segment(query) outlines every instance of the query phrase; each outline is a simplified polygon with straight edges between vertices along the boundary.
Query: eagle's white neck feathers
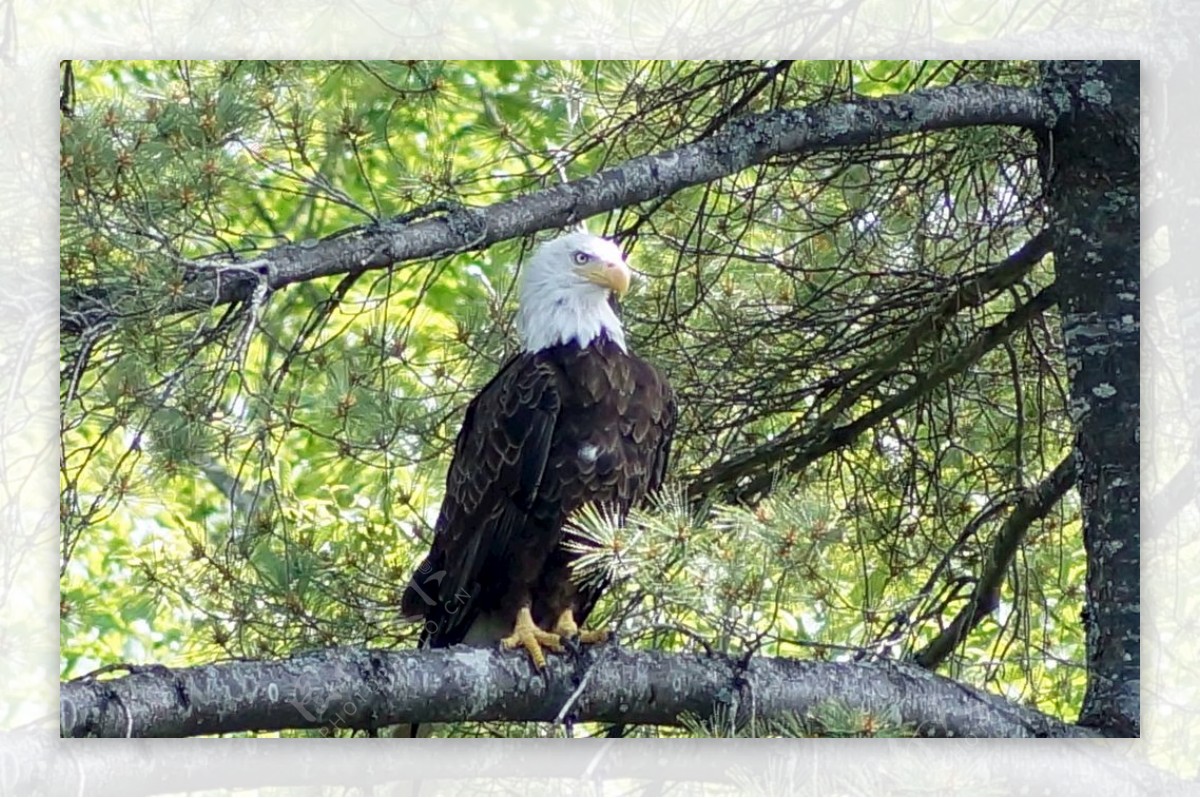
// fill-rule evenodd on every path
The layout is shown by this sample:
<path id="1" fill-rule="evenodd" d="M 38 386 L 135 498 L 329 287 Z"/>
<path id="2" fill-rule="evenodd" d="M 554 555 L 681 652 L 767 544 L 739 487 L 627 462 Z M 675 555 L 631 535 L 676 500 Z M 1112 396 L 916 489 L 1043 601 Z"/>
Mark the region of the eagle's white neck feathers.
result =
<path id="1" fill-rule="evenodd" d="M 525 352 L 535 352 L 560 344 L 574 342 L 585 348 L 603 333 L 623 350 L 627 350 L 622 326 L 609 302 L 611 289 L 580 276 L 576 259 L 590 258 L 593 262 L 627 270 L 620 249 L 611 241 L 584 233 L 572 233 L 550 241 L 540 246 L 525 265 L 521 279 L 516 324 Z"/>

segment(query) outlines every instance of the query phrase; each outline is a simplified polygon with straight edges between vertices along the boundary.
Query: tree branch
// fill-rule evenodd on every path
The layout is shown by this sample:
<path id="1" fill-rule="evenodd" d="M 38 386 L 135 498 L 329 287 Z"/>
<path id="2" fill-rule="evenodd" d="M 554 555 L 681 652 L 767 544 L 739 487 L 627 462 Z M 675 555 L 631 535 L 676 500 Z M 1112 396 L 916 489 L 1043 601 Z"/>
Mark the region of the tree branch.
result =
<path id="1" fill-rule="evenodd" d="M 936 307 L 911 326 L 897 345 L 874 359 L 864 361 L 845 375 L 841 398 L 815 422 L 818 428 L 830 426 L 857 402 L 882 383 L 906 360 L 914 356 L 922 344 L 934 337 L 957 313 L 984 305 L 998 293 L 1019 283 L 1050 251 L 1051 235 L 1043 230 L 998 264 L 973 277 L 961 281 L 957 288 L 948 292 Z"/>
<path id="2" fill-rule="evenodd" d="M 210 261 L 192 264 L 187 270 L 188 290 L 156 314 L 208 308 L 249 297 L 261 280 L 272 290 L 316 278 L 383 268 L 399 263 L 485 248 L 493 243 L 547 229 L 562 227 L 592 216 L 722 178 L 773 158 L 873 143 L 912 133 L 986 125 L 1012 125 L 1042 129 L 1049 119 L 1049 108 L 1037 91 L 1013 87 L 977 84 L 918 91 L 905 95 L 809 108 L 779 110 L 734 118 L 708 138 L 668 151 L 638 157 L 593 175 L 485 207 L 452 209 L 430 218 L 409 222 L 411 216 L 336 234 L 322 240 L 284 245 L 267 250 L 251 262 Z M 120 315 L 102 286 L 95 291 L 63 295 L 60 331 L 73 335 Z"/>
<path id="3" fill-rule="evenodd" d="M 1023 491 L 1014 509 L 997 536 L 974 589 L 966 604 L 946 628 L 931 642 L 912 657 L 913 661 L 925 668 L 936 668 L 973 629 L 998 605 L 1000 591 L 1005 575 L 1031 523 L 1045 516 L 1076 481 L 1075 455 L 1072 450 L 1042 482 Z"/>
<path id="4" fill-rule="evenodd" d="M 572 704 L 572 720 L 677 725 L 684 714 L 707 718 L 721 707 L 738 706 L 741 721 L 819 720 L 824 709 L 836 705 L 895 719 L 921 736 L 991 737 L 1092 736 L 1090 732 L 900 661 L 834 663 L 764 658 L 752 659 L 745 668 L 725 657 L 624 650 L 613 644 L 586 651 L 579 662 L 553 657 L 544 679 L 520 653 L 458 647 L 448 649 L 387 651 L 343 648 L 317 651 L 278 661 L 234 661 L 180 669 L 132 666 L 130 675 L 110 680 L 82 679 L 61 685 L 60 724 L 62 736 L 186 736 L 260 730 L 334 728 L 373 729 L 400 723 L 474 721 L 552 721 L 578 689 L 573 677 L 590 667 L 589 680 Z"/>
<path id="5" fill-rule="evenodd" d="M 1055 304 L 1055 289 L 1053 285 L 1042 290 L 999 322 L 983 331 L 953 356 L 938 364 L 909 387 L 880 402 L 873 410 L 839 427 L 819 427 L 775 440 L 764 446 L 715 464 L 701 472 L 688 486 L 688 496 L 703 497 L 723 487 L 730 491 L 732 501 L 763 495 L 769 489 L 778 472 L 797 473 L 826 454 L 849 445 L 863 432 L 922 396 L 926 395 L 969 367 L 1035 317 Z"/>

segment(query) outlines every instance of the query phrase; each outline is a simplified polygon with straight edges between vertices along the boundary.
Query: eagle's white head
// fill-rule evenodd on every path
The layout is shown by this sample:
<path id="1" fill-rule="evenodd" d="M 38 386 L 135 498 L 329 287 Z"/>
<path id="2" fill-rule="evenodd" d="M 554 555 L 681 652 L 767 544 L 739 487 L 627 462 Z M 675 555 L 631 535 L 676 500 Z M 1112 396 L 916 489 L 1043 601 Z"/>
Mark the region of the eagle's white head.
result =
<path id="1" fill-rule="evenodd" d="M 618 246 L 613 241 L 579 232 L 565 235 L 540 245 L 524 267 L 519 290 L 519 305 L 516 322 L 525 351 L 534 352 L 559 344 L 575 341 L 582 347 L 589 344 L 603 332 L 624 351 L 626 346 L 621 325 L 609 302 L 610 293 L 621 295 L 629 288 L 631 273 Z"/>

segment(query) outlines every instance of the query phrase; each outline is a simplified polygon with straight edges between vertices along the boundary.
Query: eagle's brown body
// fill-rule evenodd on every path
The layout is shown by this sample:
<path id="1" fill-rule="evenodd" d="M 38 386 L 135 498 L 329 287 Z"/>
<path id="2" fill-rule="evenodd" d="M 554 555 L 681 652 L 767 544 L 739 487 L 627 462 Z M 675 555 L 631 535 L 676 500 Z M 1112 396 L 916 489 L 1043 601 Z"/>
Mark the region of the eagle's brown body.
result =
<path id="1" fill-rule="evenodd" d="M 607 585 L 589 582 L 581 588 L 572 578 L 570 564 L 576 555 L 562 547 L 565 523 L 574 511 L 595 502 L 621 517 L 662 483 L 676 411 L 670 387 L 655 368 L 601 335 L 582 348 L 574 341 L 514 356 L 470 404 L 457 441 L 431 551 L 406 588 L 401 606 L 405 616 L 424 619 L 423 644 L 438 647 L 464 642 L 479 645 L 494 643 L 513 630 L 519 608 L 529 606 L 535 625 L 547 630 L 568 608 L 581 626 Z"/>

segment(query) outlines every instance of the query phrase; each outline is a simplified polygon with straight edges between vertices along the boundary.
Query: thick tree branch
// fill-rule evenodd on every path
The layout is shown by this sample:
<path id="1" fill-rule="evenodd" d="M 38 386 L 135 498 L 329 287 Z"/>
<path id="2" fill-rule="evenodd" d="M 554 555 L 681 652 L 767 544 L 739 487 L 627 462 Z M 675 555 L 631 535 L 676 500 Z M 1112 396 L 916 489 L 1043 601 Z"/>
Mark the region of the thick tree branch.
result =
<path id="1" fill-rule="evenodd" d="M 837 427 L 819 427 L 773 441 L 766 445 L 716 464 L 701 472 L 688 486 L 689 496 L 702 497 L 724 488 L 732 501 L 763 495 L 779 473 L 798 473 L 813 462 L 831 452 L 849 445 L 862 433 L 964 371 L 1030 321 L 1055 303 L 1055 286 L 1044 289 L 1001 321 L 983 331 L 953 356 L 941 362 L 904 390 L 898 392 L 855 420 Z"/>
<path id="2" fill-rule="evenodd" d="M 1042 129 L 1049 118 L 1049 110 L 1037 91 L 1005 86 L 977 84 L 916 91 L 906 95 L 809 108 L 780 110 L 735 118 L 707 138 L 669 151 L 638 157 L 596 174 L 486 207 L 451 210 L 419 221 L 394 221 L 343 232 L 320 241 L 289 244 L 267 250 L 253 261 L 233 263 L 214 260 L 189 267 L 186 295 L 156 313 L 167 313 L 206 308 L 249 297 L 261 281 L 272 290 L 316 278 L 383 268 L 400 263 L 483 248 L 497 242 L 547 229 L 558 228 L 595 215 L 716 180 L 777 157 L 873 143 L 912 133 L 986 125 L 1012 125 Z M 111 321 L 117 312 L 111 298 L 99 291 L 62 297 L 61 332 L 73 335 Z"/>
<path id="3" fill-rule="evenodd" d="M 925 668 L 936 668 L 977 625 L 998 606 L 1000 591 L 1005 575 L 1030 525 L 1047 514 L 1076 481 L 1075 453 L 1071 451 L 1042 482 L 1022 492 L 1014 508 L 993 543 L 978 580 L 966 604 L 946 628 L 931 642 L 913 656 L 913 661 Z"/>
<path id="4" fill-rule="evenodd" d="M 586 652 L 578 663 L 563 657 L 553 658 L 545 678 L 535 674 L 525 656 L 485 649 L 402 650 L 329 649 L 278 661 L 235 661 L 174 670 L 154 665 L 112 680 L 80 680 L 62 684 L 60 725 L 62 736 L 185 736 L 259 730 L 326 728 L 371 729 L 400 723 L 504 720 L 553 721 L 577 692 L 574 677 L 590 667 L 589 679 L 570 706 L 572 720 L 677 725 L 685 713 L 705 719 L 721 707 L 736 709 L 742 721 L 800 719 L 817 723 L 831 704 L 895 718 L 919 735 L 970 737 L 1089 736 L 1090 732 L 902 662 L 835 663 L 759 658 L 743 669 L 727 658 L 622 649 L 612 644 Z"/>

